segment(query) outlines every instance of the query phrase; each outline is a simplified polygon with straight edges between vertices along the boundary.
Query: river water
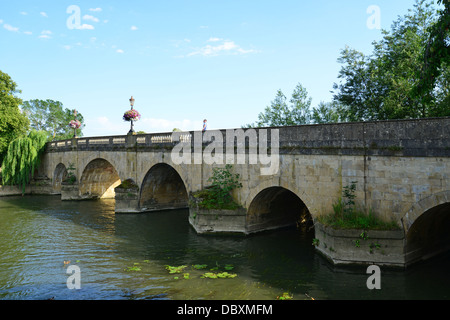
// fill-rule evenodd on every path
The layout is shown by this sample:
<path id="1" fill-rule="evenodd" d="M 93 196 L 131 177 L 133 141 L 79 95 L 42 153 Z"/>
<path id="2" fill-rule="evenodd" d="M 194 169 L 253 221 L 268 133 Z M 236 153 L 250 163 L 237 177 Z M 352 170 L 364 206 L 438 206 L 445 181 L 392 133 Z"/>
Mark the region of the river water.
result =
<path id="1" fill-rule="evenodd" d="M 450 254 L 441 255 L 433 260 L 405 271 L 381 269 L 381 290 L 368 290 L 366 283 L 369 276 L 364 268 L 334 268 L 314 250 L 312 245 L 313 233 L 298 229 L 286 229 L 247 237 L 233 236 L 198 236 L 188 223 L 188 210 L 181 210 L 127 215 L 114 213 L 114 200 L 61 202 L 59 196 L 0 197 L 0 299 L 43 300 L 52 298 L 56 300 L 164 299 L 177 300 L 274 300 L 286 292 L 295 299 L 450 299 Z M 79 266 L 80 289 L 69 289 L 67 283 L 72 274 L 67 272 L 68 266 Z M 215 279 L 201 277 L 207 272 L 236 274 L 235 278 Z M 181 274 L 170 274 L 166 266 L 186 266 Z"/>

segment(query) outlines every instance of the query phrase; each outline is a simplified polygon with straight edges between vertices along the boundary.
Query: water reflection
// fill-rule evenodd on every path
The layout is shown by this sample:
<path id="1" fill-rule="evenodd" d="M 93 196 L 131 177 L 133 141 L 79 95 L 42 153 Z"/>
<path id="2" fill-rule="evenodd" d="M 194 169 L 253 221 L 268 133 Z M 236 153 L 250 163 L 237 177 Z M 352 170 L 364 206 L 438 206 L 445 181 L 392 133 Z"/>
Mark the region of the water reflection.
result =
<path id="1" fill-rule="evenodd" d="M 313 232 L 300 231 L 295 228 L 259 234 L 248 237 L 198 236 L 189 225 L 187 209 L 143 214 L 114 214 L 114 200 L 61 202 L 57 196 L 35 196 L 0 198 L 0 298 L 5 299 L 103 299 L 273 299 L 285 292 L 293 294 L 295 299 L 306 299 L 310 296 L 316 299 L 448 299 L 450 253 L 407 271 L 382 270 L 381 290 L 367 290 L 366 283 L 368 277 L 365 268 L 335 268 L 315 252 L 312 244 Z M 64 261 L 78 265 L 82 273 L 82 290 L 68 290 L 66 284 L 67 276 Z M 211 269 L 223 270 L 225 265 L 232 266 L 231 272 L 239 275 L 233 279 L 201 279 L 202 274 Z M 189 279 L 177 279 L 165 269 L 165 265 L 186 265 Z M 209 266 L 204 270 L 198 270 L 192 267 L 197 264 Z"/>

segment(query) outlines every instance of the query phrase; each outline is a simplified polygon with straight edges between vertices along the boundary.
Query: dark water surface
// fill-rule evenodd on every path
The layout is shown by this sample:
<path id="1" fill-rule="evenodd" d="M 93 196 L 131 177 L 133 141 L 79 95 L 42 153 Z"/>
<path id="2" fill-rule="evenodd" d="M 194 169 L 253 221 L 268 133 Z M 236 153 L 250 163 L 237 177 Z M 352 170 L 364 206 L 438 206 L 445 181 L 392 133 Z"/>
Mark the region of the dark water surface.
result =
<path id="1" fill-rule="evenodd" d="M 450 299 L 450 254 L 442 255 L 433 260 L 405 271 L 398 271 L 381 269 L 381 290 L 369 290 L 366 285 L 367 278 L 366 268 L 336 269 L 314 251 L 312 244 L 313 234 L 297 229 L 288 229 L 246 237 L 198 236 L 188 223 L 188 210 L 182 210 L 132 215 L 115 215 L 114 210 L 114 200 L 85 201 L 81 202 L 61 202 L 59 196 L 0 197 L 0 299 L 48 299 L 53 297 L 58 300 L 130 299 L 249 300 L 274 300 L 286 291 L 296 299 L 391 299 Z M 81 290 L 67 288 L 67 268 L 70 264 L 80 267 Z M 201 277 L 206 272 L 224 272 L 238 274 L 234 279 L 210 279 Z M 187 266 L 181 274 L 169 274 L 165 266 Z M 193 265 L 207 265 L 207 269 L 195 269 Z M 185 280 L 183 273 L 190 273 Z"/>

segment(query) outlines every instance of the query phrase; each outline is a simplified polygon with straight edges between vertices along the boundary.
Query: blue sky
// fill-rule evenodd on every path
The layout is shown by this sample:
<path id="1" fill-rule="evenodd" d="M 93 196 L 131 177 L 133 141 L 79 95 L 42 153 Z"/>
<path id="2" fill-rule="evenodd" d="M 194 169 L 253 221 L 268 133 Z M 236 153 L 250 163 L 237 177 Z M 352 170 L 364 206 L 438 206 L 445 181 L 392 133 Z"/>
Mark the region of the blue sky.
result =
<path id="1" fill-rule="evenodd" d="M 85 136 L 121 135 L 128 133 L 129 125 L 122 120 L 123 113 L 129 109 L 129 98 L 133 95 L 136 100 L 135 107 L 143 116 L 134 129 L 148 132 L 167 132 L 176 127 L 185 130 L 200 130 L 204 118 L 208 119 L 209 128 L 238 128 L 257 119 L 257 115 L 274 99 L 278 88 L 289 98 L 297 83 L 301 83 L 313 99 L 312 105 L 332 100 L 331 90 L 341 66 L 337 61 L 340 50 L 347 45 L 368 54 L 372 51 L 372 42 L 381 38 L 381 29 L 368 27 L 375 21 L 380 21 L 381 28 L 390 29 L 391 23 L 413 6 L 415 0 L 322 0 L 312 1 L 290 0 L 238 0 L 96 1 L 56 0 L 38 1 L 24 0 L 12 1 L 0 0 L 0 70 L 9 74 L 23 92 L 19 95 L 24 101 L 34 99 L 51 99 L 61 101 L 65 107 L 80 111 L 86 119 Z M 379 9 L 379 15 L 369 9 L 374 6 Z"/>

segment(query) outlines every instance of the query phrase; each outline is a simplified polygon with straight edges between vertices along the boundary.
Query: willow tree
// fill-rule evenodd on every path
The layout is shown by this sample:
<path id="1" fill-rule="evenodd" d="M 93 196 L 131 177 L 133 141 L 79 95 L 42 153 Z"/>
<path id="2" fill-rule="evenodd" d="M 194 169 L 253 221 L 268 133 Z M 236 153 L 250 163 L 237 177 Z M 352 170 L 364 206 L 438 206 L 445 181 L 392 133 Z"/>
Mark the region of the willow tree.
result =
<path id="1" fill-rule="evenodd" d="M 44 150 L 47 139 L 47 133 L 43 131 L 37 131 L 33 130 L 26 136 L 19 137 L 10 142 L 8 148 L 6 155 L 3 160 L 2 167 L 2 180 L 4 185 L 18 185 L 22 187 L 22 192 L 24 195 L 26 185 L 28 185 L 35 171 L 39 165 L 41 156 Z"/>

